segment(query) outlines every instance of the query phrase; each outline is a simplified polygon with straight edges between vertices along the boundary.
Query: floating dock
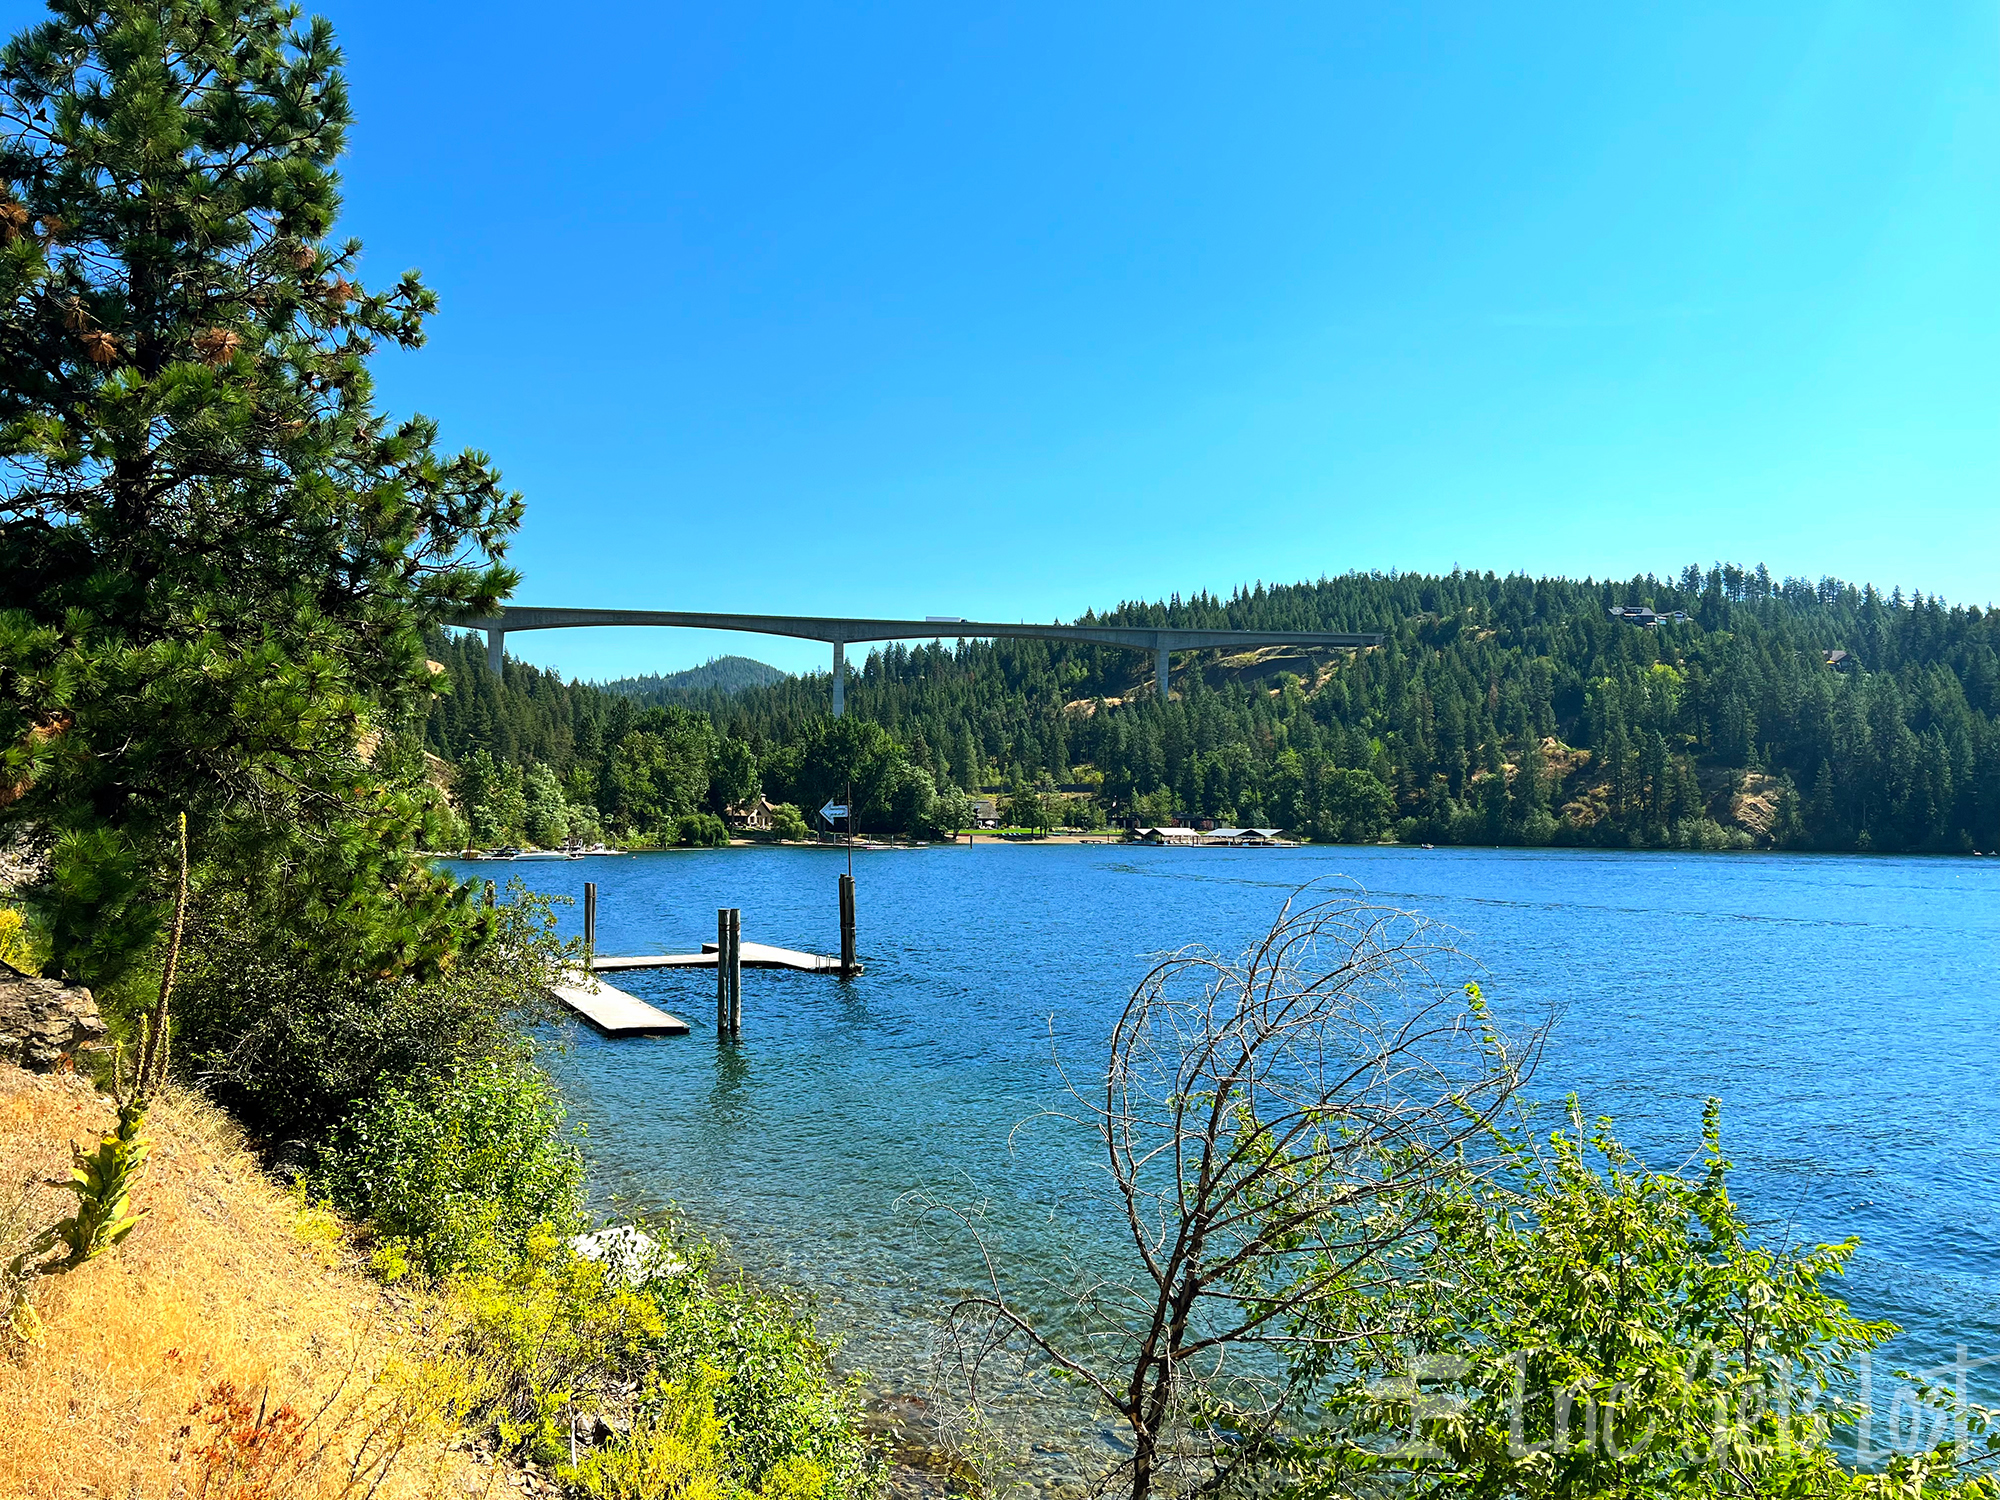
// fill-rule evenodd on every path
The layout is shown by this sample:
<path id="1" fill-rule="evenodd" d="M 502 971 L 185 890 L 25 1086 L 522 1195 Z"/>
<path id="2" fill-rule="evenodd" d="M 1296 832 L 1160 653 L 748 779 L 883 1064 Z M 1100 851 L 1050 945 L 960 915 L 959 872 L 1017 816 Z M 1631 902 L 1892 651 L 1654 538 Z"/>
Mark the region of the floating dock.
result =
<path id="1" fill-rule="evenodd" d="M 714 969 L 718 962 L 716 943 L 706 942 L 700 953 L 629 956 L 597 955 L 591 961 L 592 972 L 599 973 L 682 968 Z M 739 946 L 742 967 L 791 970 L 801 972 L 839 974 L 841 966 L 837 958 L 785 949 L 745 941 Z M 861 972 L 858 963 L 854 972 Z"/>
<path id="2" fill-rule="evenodd" d="M 629 994 L 590 976 L 572 975 L 569 982 L 550 986 L 550 993 L 604 1036 L 611 1037 L 655 1036 L 685 1036 L 691 1031 L 687 1023 Z"/>

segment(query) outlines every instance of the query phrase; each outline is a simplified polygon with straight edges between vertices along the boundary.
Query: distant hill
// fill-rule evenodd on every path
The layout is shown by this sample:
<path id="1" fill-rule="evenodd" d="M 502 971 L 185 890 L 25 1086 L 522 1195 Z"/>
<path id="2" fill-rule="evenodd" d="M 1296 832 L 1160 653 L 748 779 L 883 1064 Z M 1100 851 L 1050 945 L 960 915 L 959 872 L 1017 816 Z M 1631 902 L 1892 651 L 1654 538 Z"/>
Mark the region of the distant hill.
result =
<path id="1" fill-rule="evenodd" d="M 1382 646 L 1356 652 L 1270 648 L 1179 652 L 1169 701 L 1160 700 L 1147 654 L 1069 641 L 890 642 L 849 660 L 848 717 L 874 727 L 936 785 L 1093 784 L 1095 811 L 1111 818 L 1207 817 L 1227 826 L 1276 826 L 1338 842 L 1394 835 L 1413 842 L 1703 848 L 1764 846 L 1885 851 L 2000 850 L 2000 609 L 1951 606 L 1933 597 L 1718 564 L 1620 581 L 1485 574 L 1362 574 L 1120 606 L 1077 624 L 1381 633 Z M 813 807 L 826 795 L 830 682 L 826 671 L 771 676 L 727 694 L 714 688 L 646 689 L 674 678 L 638 679 L 607 693 L 510 661 L 500 684 L 486 670 L 483 644 L 467 634 L 432 651 L 452 680 L 427 721 L 426 749 L 455 763 L 481 747 L 506 764 L 544 764 L 614 820 L 639 761 L 619 771 L 616 749 L 650 706 L 692 710 L 753 750 L 767 797 Z"/>
<path id="2" fill-rule="evenodd" d="M 661 702 L 711 693 L 731 696 L 752 688 L 766 687 L 784 681 L 790 674 L 760 661 L 737 655 L 717 656 L 697 667 L 670 674 L 625 678 L 596 685 L 605 691 L 645 702 Z"/>

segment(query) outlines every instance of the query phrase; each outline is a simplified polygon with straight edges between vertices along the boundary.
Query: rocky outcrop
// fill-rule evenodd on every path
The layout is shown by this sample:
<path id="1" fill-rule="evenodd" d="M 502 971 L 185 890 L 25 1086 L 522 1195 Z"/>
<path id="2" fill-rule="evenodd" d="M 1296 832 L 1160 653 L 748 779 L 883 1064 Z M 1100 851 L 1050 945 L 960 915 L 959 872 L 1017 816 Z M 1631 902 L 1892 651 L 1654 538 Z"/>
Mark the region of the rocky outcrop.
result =
<path id="1" fill-rule="evenodd" d="M 28 975 L 0 962 L 0 1061 L 43 1072 L 84 1044 L 101 1040 L 107 1032 L 89 989 Z"/>

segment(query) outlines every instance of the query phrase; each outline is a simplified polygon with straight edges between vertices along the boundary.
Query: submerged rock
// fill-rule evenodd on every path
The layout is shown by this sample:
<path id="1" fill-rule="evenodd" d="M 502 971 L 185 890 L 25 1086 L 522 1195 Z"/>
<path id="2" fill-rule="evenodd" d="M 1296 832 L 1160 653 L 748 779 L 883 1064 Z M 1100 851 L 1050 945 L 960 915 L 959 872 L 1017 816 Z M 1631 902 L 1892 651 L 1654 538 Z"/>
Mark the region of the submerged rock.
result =
<path id="1" fill-rule="evenodd" d="M 47 1071 L 80 1046 L 101 1040 L 107 1032 L 89 989 L 22 973 L 0 961 L 0 1062 L 16 1064 L 31 1071 Z"/>

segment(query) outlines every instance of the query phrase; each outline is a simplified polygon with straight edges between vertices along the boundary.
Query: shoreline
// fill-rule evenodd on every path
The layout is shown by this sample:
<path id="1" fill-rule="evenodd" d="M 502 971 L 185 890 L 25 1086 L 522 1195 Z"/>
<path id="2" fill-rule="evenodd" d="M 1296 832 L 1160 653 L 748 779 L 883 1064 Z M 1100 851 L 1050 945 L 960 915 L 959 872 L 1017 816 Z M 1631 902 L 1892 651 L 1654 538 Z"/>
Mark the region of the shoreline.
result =
<path id="1" fill-rule="evenodd" d="M 902 852 L 964 845 L 1034 847 L 1081 845 L 1141 849 L 1172 849 L 1207 852 L 1324 849 L 1405 850 L 1415 852 L 1481 851 L 1486 852 L 1555 852 L 1612 855 L 1672 855 L 1679 856 L 1906 859 L 1966 859 L 2000 857 L 2000 850 L 1932 850 L 1832 849 L 1767 847 L 1699 849 L 1660 845 L 1625 845 L 1554 842 L 1542 844 L 1426 843 L 1393 839 L 1356 843 L 1319 843 L 1308 840 L 1289 840 L 1266 845 L 1201 844 L 1191 843 L 1159 844 L 1092 831 L 1012 838 L 990 833 L 950 840 L 907 841 L 858 839 L 852 846 L 840 841 L 754 839 L 733 837 L 724 846 L 676 845 L 615 849 L 559 859 L 544 857 L 521 860 L 511 856 L 491 856 L 457 850 L 422 850 L 419 858 L 471 864 L 503 863 L 550 864 L 649 854 L 684 854 L 712 852 L 717 848 L 821 849 L 830 852 Z"/>

